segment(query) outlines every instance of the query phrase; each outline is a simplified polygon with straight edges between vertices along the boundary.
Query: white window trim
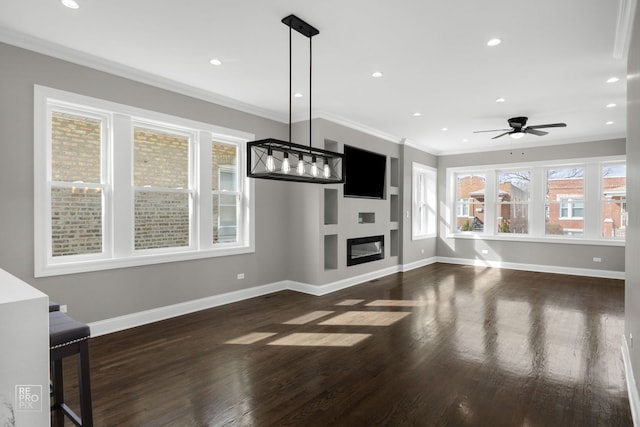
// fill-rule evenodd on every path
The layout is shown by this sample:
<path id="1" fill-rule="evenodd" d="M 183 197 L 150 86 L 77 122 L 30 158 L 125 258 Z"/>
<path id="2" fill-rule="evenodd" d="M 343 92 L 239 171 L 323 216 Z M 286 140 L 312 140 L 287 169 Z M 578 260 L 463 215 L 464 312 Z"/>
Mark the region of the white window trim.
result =
<path id="1" fill-rule="evenodd" d="M 446 229 L 445 237 L 453 239 L 495 240 L 508 241 L 521 241 L 547 243 L 613 246 L 625 246 L 625 241 L 621 239 L 603 238 L 600 234 L 601 197 L 599 192 L 601 185 L 599 181 L 600 173 L 598 168 L 608 163 L 626 162 L 626 156 L 622 155 L 604 157 L 541 161 L 506 164 L 473 165 L 466 167 L 454 167 L 446 169 L 446 204 L 444 217 Z M 506 235 L 505 233 L 498 233 L 493 222 L 497 219 L 495 192 L 486 191 L 485 198 L 485 225 L 483 233 L 455 231 L 456 218 L 455 199 L 456 182 L 455 177 L 457 173 L 487 173 L 485 188 L 497 187 L 497 172 L 509 169 L 530 169 L 532 173 L 532 182 L 529 218 L 529 234 Z M 570 236 L 553 236 L 544 234 L 545 191 L 546 179 L 544 175 L 545 168 L 559 166 L 565 167 L 580 166 L 585 167 L 585 200 L 589 197 L 590 203 L 598 203 L 598 208 L 585 211 L 585 235 L 580 237 Z"/>
<path id="2" fill-rule="evenodd" d="M 255 139 L 253 134 L 72 93 L 34 84 L 34 276 L 40 277 L 214 257 L 251 253 L 255 252 L 255 211 L 254 182 L 246 176 L 246 142 Z M 103 164 L 104 198 L 111 198 L 103 214 L 103 254 L 51 257 L 50 214 L 51 208 L 49 178 L 51 174 L 50 161 L 52 153 L 48 130 L 50 126 L 48 113 L 50 104 L 63 108 L 75 109 L 82 115 L 91 112 L 109 118 L 108 126 L 103 126 L 109 137 L 103 148 L 109 155 L 103 155 L 103 162 L 109 162 L 112 157 L 118 160 L 111 164 Z M 190 183 L 190 191 L 200 204 L 200 210 L 194 209 L 192 237 L 192 248 L 168 248 L 133 251 L 133 194 L 135 190 L 132 184 L 133 150 L 131 129 L 133 123 L 156 124 L 165 128 L 169 127 L 193 133 L 193 150 L 190 149 L 191 163 L 197 170 L 189 176 L 200 176 L 199 182 Z M 238 189 L 243 197 L 239 209 L 244 220 L 238 224 L 238 243 L 226 243 L 214 244 L 205 238 L 212 222 L 211 203 L 211 165 L 210 161 L 212 141 L 231 143 L 238 146 Z M 130 144 L 113 144 L 112 140 L 124 141 Z"/>
<path id="3" fill-rule="evenodd" d="M 436 237 L 437 233 L 437 169 L 416 162 L 412 162 L 412 240 L 418 240 Z M 421 175 L 424 180 L 424 193 L 419 195 L 418 180 Z M 422 217 L 424 221 L 420 220 L 421 215 L 419 211 L 426 208 L 426 215 Z"/>

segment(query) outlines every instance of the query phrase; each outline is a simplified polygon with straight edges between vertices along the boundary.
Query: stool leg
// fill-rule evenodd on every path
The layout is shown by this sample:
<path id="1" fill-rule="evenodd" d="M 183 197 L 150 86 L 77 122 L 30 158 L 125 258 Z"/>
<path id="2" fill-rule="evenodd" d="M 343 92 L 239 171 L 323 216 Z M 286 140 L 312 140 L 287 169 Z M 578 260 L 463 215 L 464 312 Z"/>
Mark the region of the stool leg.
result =
<path id="1" fill-rule="evenodd" d="M 60 405 L 64 402 L 63 389 L 63 379 L 62 358 L 51 362 L 52 377 L 53 385 L 53 403 L 52 408 L 54 411 L 56 426 L 64 426 L 64 413 Z"/>
<path id="2" fill-rule="evenodd" d="M 80 345 L 78 357 L 78 370 L 79 392 L 81 413 L 82 425 L 84 427 L 93 427 L 92 412 L 92 405 L 90 379 L 90 370 L 88 344 L 88 340 L 84 340 Z"/>

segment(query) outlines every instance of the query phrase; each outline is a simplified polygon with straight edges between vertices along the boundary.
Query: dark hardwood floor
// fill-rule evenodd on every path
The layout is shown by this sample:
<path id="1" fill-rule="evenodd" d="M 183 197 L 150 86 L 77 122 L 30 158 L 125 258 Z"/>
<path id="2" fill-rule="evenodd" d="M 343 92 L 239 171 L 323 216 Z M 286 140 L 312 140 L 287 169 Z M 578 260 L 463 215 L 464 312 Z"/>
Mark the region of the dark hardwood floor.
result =
<path id="1" fill-rule="evenodd" d="M 321 297 L 285 291 L 92 339 L 90 343 L 94 417 L 96 426 L 524 426 L 632 426 L 621 355 L 624 315 L 624 281 L 444 264 L 436 264 L 404 273 L 395 274 Z M 76 397 L 73 365 L 66 364 L 67 399 Z"/>

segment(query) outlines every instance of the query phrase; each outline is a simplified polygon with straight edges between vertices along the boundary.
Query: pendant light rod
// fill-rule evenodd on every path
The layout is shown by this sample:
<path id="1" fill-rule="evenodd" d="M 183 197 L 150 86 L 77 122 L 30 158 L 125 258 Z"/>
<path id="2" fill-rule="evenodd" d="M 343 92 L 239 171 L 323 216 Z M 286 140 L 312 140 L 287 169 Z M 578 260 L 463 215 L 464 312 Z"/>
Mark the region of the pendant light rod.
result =
<path id="1" fill-rule="evenodd" d="M 294 29 L 309 39 L 309 147 L 312 148 L 312 37 L 319 34 L 319 30 L 309 24 L 303 20 L 294 15 L 290 15 L 282 19 L 282 22 L 290 28 L 289 35 L 289 59 L 290 63 L 289 76 L 289 93 L 289 141 L 291 141 L 291 116 L 292 106 L 291 102 L 292 94 L 292 47 L 291 30 Z"/>
<path id="2" fill-rule="evenodd" d="M 292 28 L 290 25 L 289 30 L 289 139 L 288 139 L 291 144 L 292 136 L 292 96 L 293 98 L 292 89 Z"/>
<path id="3" fill-rule="evenodd" d="M 309 145 L 311 149 L 312 143 L 312 37 L 309 37 Z"/>

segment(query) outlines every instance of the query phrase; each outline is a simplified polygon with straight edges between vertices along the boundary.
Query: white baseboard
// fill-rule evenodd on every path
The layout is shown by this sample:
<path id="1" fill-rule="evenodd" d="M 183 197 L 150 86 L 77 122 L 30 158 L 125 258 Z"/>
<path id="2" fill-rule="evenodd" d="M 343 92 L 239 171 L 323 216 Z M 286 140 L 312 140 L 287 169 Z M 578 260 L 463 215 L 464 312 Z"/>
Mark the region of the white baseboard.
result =
<path id="1" fill-rule="evenodd" d="M 396 273 L 400 271 L 400 265 L 391 267 L 364 274 L 352 277 L 323 285 L 311 285 L 293 281 L 288 281 L 288 289 L 305 293 L 317 296 L 321 296 L 359 284 L 368 281 L 391 274 Z"/>
<path id="2" fill-rule="evenodd" d="M 511 263 L 492 261 L 445 257 L 432 257 L 407 264 L 390 267 L 322 285 L 315 285 L 287 280 L 226 293 L 125 315 L 89 323 L 92 337 L 120 331 L 131 328 L 202 310 L 248 299 L 284 290 L 292 290 L 315 296 L 321 296 L 381 277 L 398 272 L 404 272 L 439 262 L 445 263 L 491 267 L 575 275 L 607 278 L 624 279 L 624 273 L 612 271 L 570 268 L 549 266 Z"/>
<path id="3" fill-rule="evenodd" d="M 630 405 L 634 427 L 637 426 L 640 421 L 638 417 L 640 414 L 640 398 L 632 367 L 628 344 L 625 335 L 622 336 L 622 352 L 625 377 L 627 385 L 629 403 Z"/>
<path id="4" fill-rule="evenodd" d="M 439 262 L 438 261 L 437 257 L 431 257 L 425 259 L 402 265 L 400 270 L 401 272 L 405 272 L 418 268 L 433 264 L 437 262 Z"/>
<path id="5" fill-rule="evenodd" d="M 499 268 L 519 270 L 560 274 L 572 275 L 603 278 L 618 279 L 624 280 L 625 276 L 624 272 L 617 271 L 579 268 L 557 266 L 516 263 L 478 259 L 457 258 L 449 257 L 436 257 L 437 262 L 455 264 L 479 266 Z"/>
<path id="6" fill-rule="evenodd" d="M 92 337 L 94 337 L 135 327 L 198 311 L 252 298 L 287 289 L 287 283 L 283 281 L 274 283 L 226 293 L 166 306 L 143 311 L 94 322 L 88 324 L 90 328 Z"/>

